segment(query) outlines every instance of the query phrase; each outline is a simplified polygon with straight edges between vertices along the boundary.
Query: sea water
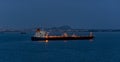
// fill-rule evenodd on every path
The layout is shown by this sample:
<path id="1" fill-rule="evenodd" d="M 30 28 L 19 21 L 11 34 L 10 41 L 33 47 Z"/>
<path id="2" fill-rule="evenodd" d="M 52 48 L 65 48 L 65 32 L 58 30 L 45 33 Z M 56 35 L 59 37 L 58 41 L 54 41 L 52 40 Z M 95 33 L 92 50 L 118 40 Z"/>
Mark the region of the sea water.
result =
<path id="1" fill-rule="evenodd" d="M 95 37 L 93 40 L 68 40 L 54 41 L 46 41 L 48 42 L 42 41 L 31 41 L 31 37 L 33 34 L 34 33 L 21 34 L 17 32 L 9 32 L 5 33 L 0 33 L 0 62 L 120 62 L 120 32 L 96 32 L 94 33 Z"/>

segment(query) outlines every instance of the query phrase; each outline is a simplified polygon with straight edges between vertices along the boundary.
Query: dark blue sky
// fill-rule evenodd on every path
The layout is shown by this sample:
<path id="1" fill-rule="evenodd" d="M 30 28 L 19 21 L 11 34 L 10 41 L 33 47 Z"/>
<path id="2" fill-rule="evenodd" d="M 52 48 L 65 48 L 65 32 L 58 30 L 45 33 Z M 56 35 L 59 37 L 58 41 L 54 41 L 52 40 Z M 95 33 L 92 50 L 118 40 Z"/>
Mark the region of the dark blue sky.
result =
<path id="1" fill-rule="evenodd" d="M 120 5 L 118 0 L 0 0 L 0 29 L 1 27 L 8 28 L 28 28 L 41 27 L 39 26 L 46 27 L 51 27 L 56 26 L 69 25 L 73 27 L 74 28 L 96 28 L 100 29 L 105 28 L 111 29 L 111 28 L 115 29 L 120 28 Z"/>

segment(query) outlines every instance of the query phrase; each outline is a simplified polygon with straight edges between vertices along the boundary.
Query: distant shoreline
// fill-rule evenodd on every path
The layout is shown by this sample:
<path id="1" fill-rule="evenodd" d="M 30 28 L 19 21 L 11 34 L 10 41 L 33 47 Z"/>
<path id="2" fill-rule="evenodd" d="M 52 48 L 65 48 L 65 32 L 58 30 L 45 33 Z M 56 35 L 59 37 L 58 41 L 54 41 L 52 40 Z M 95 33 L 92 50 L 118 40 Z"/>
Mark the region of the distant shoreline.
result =
<path id="1" fill-rule="evenodd" d="M 120 29 L 66 29 L 68 30 L 64 29 L 48 29 L 45 31 L 53 31 L 60 32 L 58 31 L 69 32 L 120 32 Z M 34 32 L 36 30 L 28 30 L 30 31 L 26 30 L 28 31 L 22 30 L 3 30 L 5 31 L 0 31 L 1 32 Z"/>

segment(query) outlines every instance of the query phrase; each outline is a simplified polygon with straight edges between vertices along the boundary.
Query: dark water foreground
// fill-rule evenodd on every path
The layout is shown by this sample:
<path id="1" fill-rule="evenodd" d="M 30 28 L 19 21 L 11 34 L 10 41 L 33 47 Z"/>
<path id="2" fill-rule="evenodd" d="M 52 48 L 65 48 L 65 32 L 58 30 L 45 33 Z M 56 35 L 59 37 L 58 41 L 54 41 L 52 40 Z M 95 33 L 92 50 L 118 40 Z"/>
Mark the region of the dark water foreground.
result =
<path id="1" fill-rule="evenodd" d="M 120 62 L 120 34 L 119 32 L 115 33 L 116 32 L 112 33 L 112 32 L 107 33 L 103 32 L 105 33 L 95 33 L 95 39 L 93 41 L 89 40 L 81 40 L 73 41 L 75 40 L 69 41 L 55 41 L 41 42 L 43 41 L 35 42 L 31 41 L 30 38 L 33 35 L 29 33 L 25 34 L 15 33 L 0 33 L 0 62 Z"/>

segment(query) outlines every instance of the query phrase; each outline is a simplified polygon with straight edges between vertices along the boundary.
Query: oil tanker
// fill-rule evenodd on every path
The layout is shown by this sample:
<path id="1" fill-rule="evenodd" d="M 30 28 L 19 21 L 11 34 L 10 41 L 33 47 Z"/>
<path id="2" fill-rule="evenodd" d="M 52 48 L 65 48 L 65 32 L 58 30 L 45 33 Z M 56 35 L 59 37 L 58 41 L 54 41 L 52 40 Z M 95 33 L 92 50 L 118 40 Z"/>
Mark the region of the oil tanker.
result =
<path id="1" fill-rule="evenodd" d="M 91 31 L 90 34 L 86 36 L 76 36 L 74 33 L 72 36 L 68 36 L 67 33 L 63 33 L 63 35 L 61 36 L 53 36 L 47 35 L 49 34 L 44 31 L 39 30 L 41 29 L 37 29 L 35 35 L 31 37 L 31 40 L 34 41 L 47 40 L 90 40 L 94 38 L 93 34 L 92 33 Z"/>

